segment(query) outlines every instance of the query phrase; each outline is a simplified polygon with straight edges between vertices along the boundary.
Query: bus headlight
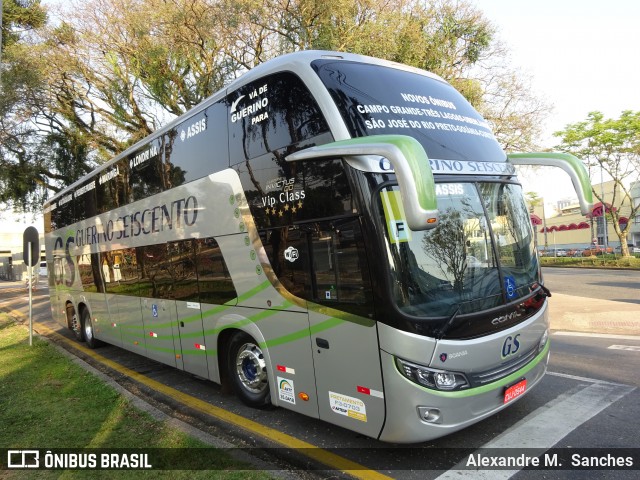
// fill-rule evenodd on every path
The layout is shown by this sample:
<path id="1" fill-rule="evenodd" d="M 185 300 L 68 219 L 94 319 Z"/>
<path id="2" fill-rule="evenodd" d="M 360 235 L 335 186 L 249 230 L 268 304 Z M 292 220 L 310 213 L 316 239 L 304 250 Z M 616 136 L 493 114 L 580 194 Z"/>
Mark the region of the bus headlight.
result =
<path id="1" fill-rule="evenodd" d="M 469 387 L 469 383 L 464 374 L 456 372 L 434 369 L 424 366 L 408 362 L 396 357 L 395 359 L 398 370 L 407 378 L 420 385 L 431 389 L 448 391 L 464 389 Z"/>

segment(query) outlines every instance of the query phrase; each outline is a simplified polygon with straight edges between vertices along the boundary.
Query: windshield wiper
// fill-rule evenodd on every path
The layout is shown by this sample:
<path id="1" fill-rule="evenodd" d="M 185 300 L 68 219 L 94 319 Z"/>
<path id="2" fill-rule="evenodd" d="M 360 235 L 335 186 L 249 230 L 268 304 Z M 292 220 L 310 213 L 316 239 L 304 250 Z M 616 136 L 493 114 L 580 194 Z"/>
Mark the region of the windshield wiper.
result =
<path id="1" fill-rule="evenodd" d="M 441 340 L 454 323 L 461 309 L 461 304 L 458 304 L 456 310 L 443 326 L 443 327 L 435 332 L 437 340 Z"/>

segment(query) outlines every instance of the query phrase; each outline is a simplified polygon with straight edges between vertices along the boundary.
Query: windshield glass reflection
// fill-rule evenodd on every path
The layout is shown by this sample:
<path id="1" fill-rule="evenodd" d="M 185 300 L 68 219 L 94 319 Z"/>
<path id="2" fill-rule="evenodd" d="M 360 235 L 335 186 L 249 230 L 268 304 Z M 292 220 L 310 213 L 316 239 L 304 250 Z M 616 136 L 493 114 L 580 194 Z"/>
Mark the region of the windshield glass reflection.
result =
<path id="1" fill-rule="evenodd" d="M 519 186 L 500 184 L 482 184 L 478 187 L 471 183 L 436 184 L 437 198 L 440 217 L 439 225 L 432 230 L 415 232 L 406 228 L 398 186 L 387 187 L 380 191 L 381 215 L 387 232 L 387 253 L 392 276 L 393 296 L 398 307 L 409 315 L 434 317 L 451 316 L 459 309 L 459 315 L 493 308 L 530 293 L 529 286 L 537 280 L 537 263 L 533 248 L 527 212 Z M 502 271 L 497 266 L 500 259 Z"/>

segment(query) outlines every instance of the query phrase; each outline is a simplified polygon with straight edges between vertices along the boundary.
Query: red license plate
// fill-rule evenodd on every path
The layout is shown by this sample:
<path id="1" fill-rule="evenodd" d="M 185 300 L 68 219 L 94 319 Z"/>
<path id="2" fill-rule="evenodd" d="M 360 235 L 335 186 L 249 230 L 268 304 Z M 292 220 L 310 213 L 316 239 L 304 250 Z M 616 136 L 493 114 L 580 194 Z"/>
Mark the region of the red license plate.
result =
<path id="1" fill-rule="evenodd" d="M 504 394 L 504 402 L 505 404 L 509 402 L 522 395 L 526 390 L 527 380 L 523 379 L 518 383 L 507 388 Z"/>

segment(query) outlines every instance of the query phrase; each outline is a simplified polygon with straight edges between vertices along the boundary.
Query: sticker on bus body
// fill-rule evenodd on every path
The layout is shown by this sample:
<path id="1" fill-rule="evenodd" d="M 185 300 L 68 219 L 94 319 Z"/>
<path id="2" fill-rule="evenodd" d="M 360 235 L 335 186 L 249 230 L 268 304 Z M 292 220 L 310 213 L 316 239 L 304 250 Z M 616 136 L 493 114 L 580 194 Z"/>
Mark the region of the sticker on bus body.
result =
<path id="1" fill-rule="evenodd" d="M 329 391 L 330 408 L 335 413 L 349 417 L 360 421 L 367 422 L 366 409 L 365 403 L 359 399 L 349 396 Z"/>
<path id="2" fill-rule="evenodd" d="M 290 403 L 295 405 L 295 393 L 294 384 L 293 380 L 283 378 L 278 376 L 277 379 L 279 399 L 285 402 Z"/>

